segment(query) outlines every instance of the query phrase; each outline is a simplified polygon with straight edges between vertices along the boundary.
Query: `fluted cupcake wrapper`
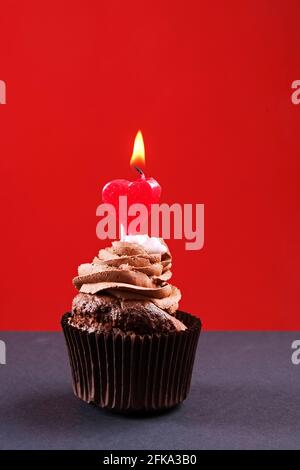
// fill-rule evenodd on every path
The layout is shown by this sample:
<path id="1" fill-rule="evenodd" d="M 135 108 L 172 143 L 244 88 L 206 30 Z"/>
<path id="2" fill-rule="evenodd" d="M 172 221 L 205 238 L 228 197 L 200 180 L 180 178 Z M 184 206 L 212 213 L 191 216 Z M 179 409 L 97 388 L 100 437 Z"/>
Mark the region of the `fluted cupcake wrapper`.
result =
<path id="1" fill-rule="evenodd" d="M 177 405 L 185 399 L 189 391 L 196 349 L 201 328 L 201 323 L 199 319 L 187 313 L 178 311 L 176 316 L 188 327 L 185 331 L 162 334 L 144 335 L 89 332 L 75 327 L 69 324 L 68 319 L 71 314 L 67 312 L 62 318 L 62 325 L 68 349 L 72 373 L 74 393 L 81 399 L 89 403 L 94 403 L 103 408 L 109 408 L 122 411 L 141 410 L 155 410 L 167 408 Z"/>

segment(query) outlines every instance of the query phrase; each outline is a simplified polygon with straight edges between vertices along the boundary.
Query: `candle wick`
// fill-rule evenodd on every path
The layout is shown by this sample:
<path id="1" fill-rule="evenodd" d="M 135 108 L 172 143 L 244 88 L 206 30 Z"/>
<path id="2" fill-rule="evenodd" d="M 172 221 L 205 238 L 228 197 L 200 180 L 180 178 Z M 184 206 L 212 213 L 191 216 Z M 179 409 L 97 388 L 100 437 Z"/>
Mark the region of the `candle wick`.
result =
<path id="1" fill-rule="evenodd" d="M 140 168 L 136 166 L 134 166 L 134 167 L 138 173 L 142 176 L 144 176 L 144 174 L 142 170 Z"/>

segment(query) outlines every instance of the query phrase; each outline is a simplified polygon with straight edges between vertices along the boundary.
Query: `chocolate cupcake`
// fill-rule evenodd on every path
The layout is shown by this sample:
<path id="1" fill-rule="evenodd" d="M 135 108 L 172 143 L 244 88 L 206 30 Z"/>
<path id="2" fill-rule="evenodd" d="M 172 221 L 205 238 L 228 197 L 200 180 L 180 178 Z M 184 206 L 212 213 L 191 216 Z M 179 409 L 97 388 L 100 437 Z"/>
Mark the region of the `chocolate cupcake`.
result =
<path id="1" fill-rule="evenodd" d="M 79 398 L 104 408 L 111 408 L 122 411 L 143 410 L 156 410 L 172 407 L 183 401 L 188 394 L 197 344 L 201 326 L 200 320 L 192 315 L 179 311 L 178 306 L 181 296 L 180 290 L 168 283 L 171 276 L 172 258 L 167 246 L 162 240 L 146 237 L 132 236 L 121 242 L 113 242 L 112 246 L 101 250 L 91 263 L 81 265 L 78 269 L 78 275 L 72 282 L 79 292 L 73 300 L 72 311 L 63 316 L 62 325 L 68 348 L 72 372 L 74 392 Z"/>

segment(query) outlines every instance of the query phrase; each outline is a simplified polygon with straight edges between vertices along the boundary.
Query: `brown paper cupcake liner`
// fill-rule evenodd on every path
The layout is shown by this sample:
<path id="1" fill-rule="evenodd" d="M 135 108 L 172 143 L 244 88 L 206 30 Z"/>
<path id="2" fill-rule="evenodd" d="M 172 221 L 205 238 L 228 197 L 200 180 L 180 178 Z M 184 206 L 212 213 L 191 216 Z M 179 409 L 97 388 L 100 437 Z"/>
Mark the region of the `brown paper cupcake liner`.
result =
<path id="1" fill-rule="evenodd" d="M 172 407 L 180 403 L 186 398 L 189 391 L 196 349 L 201 328 L 201 321 L 192 315 L 178 310 L 177 317 L 188 327 L 185 331 L 163 334 L 143 335 L 90 332 L 79 329 L 69 324 L 68 319 L 71 314 L 67 312 L 62 318 L 62 326 L 66 340 L 69 356 L 72 374 L 74 392 L 77 397 L 89 403 L 93 403 L 103 408 L 115 409 L 121 411 L 131 411 L 136 410 L 153 411 Z"/>

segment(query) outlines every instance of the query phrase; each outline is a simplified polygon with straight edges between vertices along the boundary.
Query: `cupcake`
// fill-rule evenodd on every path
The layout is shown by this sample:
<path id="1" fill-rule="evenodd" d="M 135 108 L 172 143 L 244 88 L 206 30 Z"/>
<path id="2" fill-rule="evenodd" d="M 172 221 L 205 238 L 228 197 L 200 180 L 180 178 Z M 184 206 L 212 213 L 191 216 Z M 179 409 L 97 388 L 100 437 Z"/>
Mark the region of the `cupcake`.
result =
<path id="1" fill-rule="evenodd" d="M 181 294 L 179 289 L 169 283 L 171 276 L 172 257 L 165 242 L 161 239 L 135 235 L 125 237 L 124 241 L 113 242 L 111 246 L 101 250 L 91 263 L 81 264 L 78 269 L 78 276 L 73 279 L 73 283 L 79 293 L 73 298 L 72 311 L 62 316 L 62 326 L 67 344 L 72 373 L 74 394 L 88 403 L 94 403 L 100 407 L 126 411 L 142 410 L 151 411 L 173 407 L 183 401 L 187 396 L 189 390 L 196 348 L 202 324 L 198 318 L 178 310 Z"/>

